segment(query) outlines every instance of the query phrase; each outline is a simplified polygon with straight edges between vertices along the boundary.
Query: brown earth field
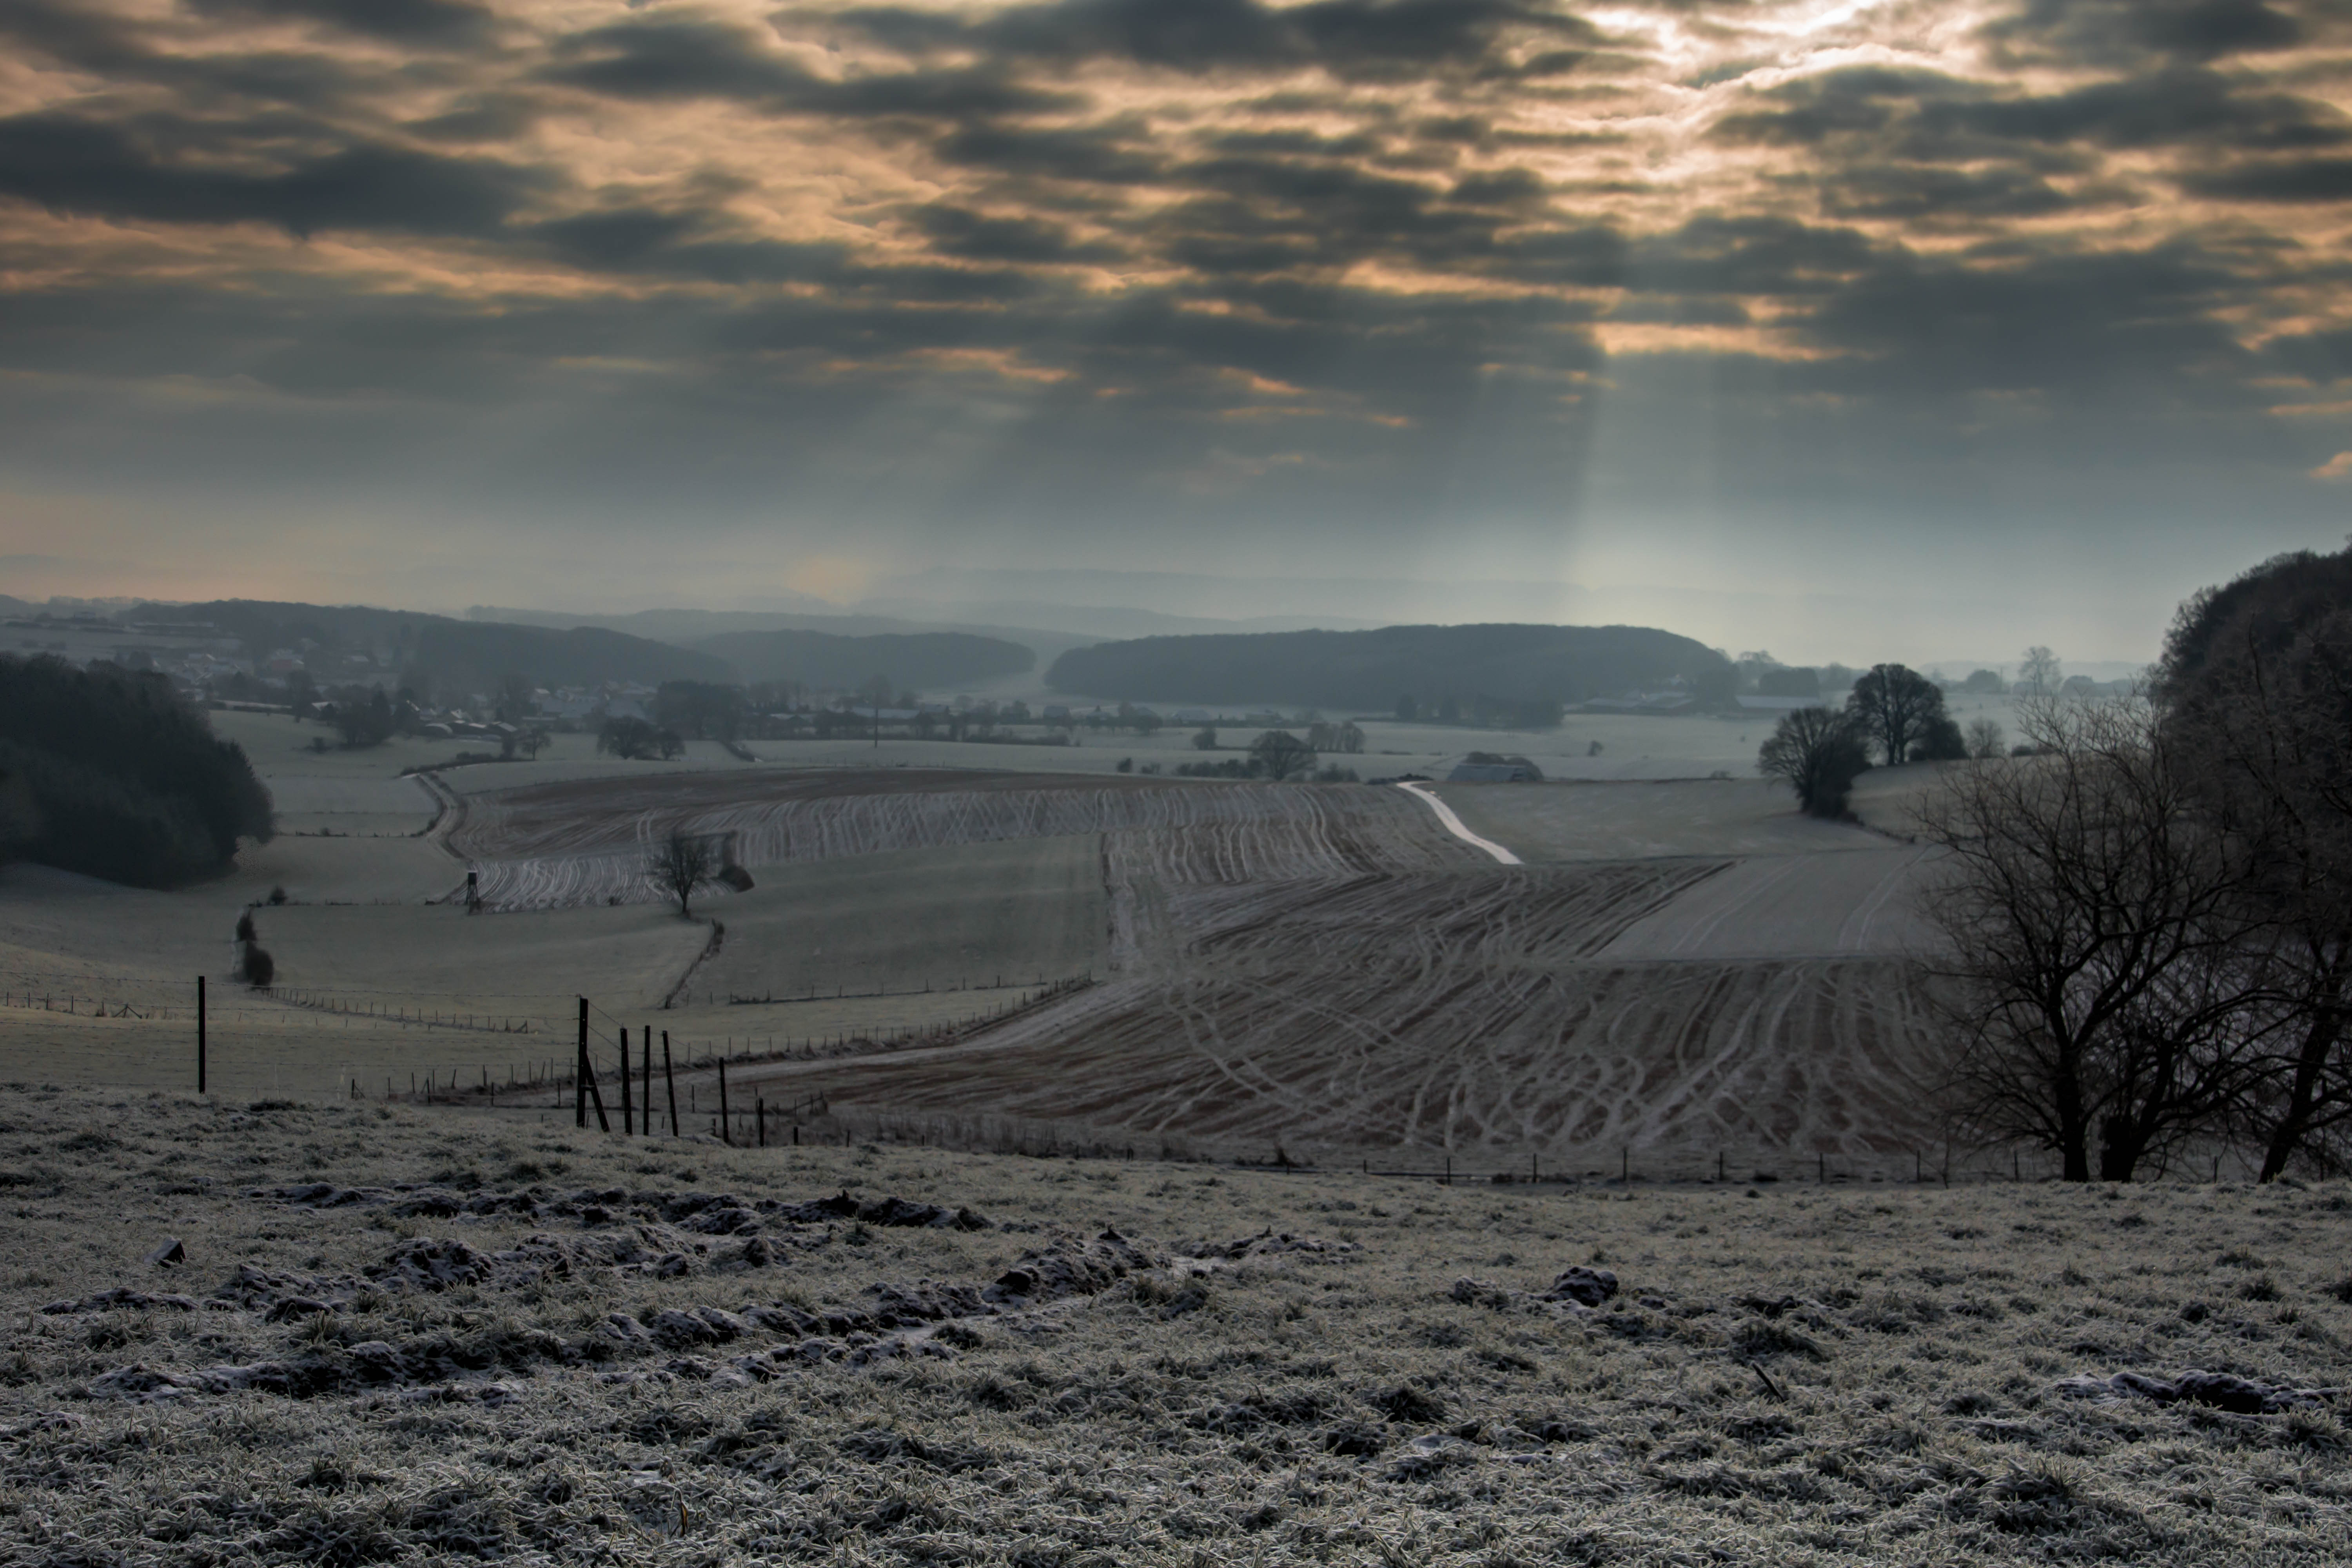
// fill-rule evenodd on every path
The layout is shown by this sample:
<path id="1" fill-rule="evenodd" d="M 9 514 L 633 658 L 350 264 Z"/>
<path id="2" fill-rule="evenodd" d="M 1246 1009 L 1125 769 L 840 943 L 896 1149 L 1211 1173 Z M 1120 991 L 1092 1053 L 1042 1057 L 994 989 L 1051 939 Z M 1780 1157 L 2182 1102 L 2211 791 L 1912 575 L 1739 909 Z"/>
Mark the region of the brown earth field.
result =
<path id="1" fill-rule="evenodd" d="M 835 992 L 1096 979 L 1087 989 L 991 1025 L 989 1001 L 919 1009 L 856 1050 L 835 1019 L 786 1014 L 676 1019 L 680 1037 L 772 1058 L 736 1066 L 737 1106 L 821 1104 L 859 1126 L 922 1125 L 929 1135 L 987 1144 L 1009 1123 L 1071 1141 L 1360 1165 L 1673 1173 L 1739 1169 L 1883 1181 L 1954 1166 L 2028 1173 L 2032 1155 L 1955 1145 L 1935 1103 L 1934 1020 L 1916 973 L 1916 888 L 1933 867 L 1922 849 L 1858 826 L 1807 822 L 1755 781 L 1447 788 L 1446 799 L 1531 862 L 1507 867 L 1446 832 L 1423 802 L 1393 789 L 898 768 L 672 773 L 457 794 L 439 831 L 476 871 L 495 914 L 404 947 L 390 923 L 431 911 L 291 911 L 269 918 L 303 975 L 486 995 L 523 985 L 463 987 L 469 955 L 604 995 L 592 1043 L 610 1075 L 614 1020 L 650 1003 L 813 1002 Z M 644 848 L 676 827 L 724 837 L 754 888 L 701 900 L 729 932 L 698 958 L 688 931 L 656 916 Z M 685 1091 L 701 1108 L 717 1100 L 715 1075 L 698 1075 Z M 408 953 L 402 980 L 366 981 L 393 952 Z M 387 940 L 352 940 L 373 920 Z"/>
<path id="2" fill-rule="evenodd" d="M 0 1563 L 21 1564 L 520 1563 L 712 1566 L 749 1562 L 1079 1568 L 1242 1563 L 1800 1565 L 2052 1563 L 2337 1564 L 2352 1546 L 2346 1406 L 2352 1187 L 2206 1184 L 1452 1184 L 1153 1162 L 1003 1157 L 898 1146 L 757 1149 L 581 1133 L 549 1114 L 228 1101 L 0 1088 L 0 1197 L 11 1242 L 0 1294 Z"/>
<path id="3" fill-rule="evenodd" d="M 0 876 L 0 1023 L 24 1028 L 33 1081 L 184 1085 L 186 974 L 221 968 L 237 904 L 282 881 L 292 901 L 254 911 L 280 963 L 275 992 L 232 991 L 219 1054 L 239 1092 L 404 1094 L 406 1082 L 530 1082 L 569 1058 L 575 994 L 593 1000 L 592 1051 L 609 1077 L 619 1028 L 655 1025 L 676 1036 L 681 1066 L 716 1052 L 739 1058 L 735 1106 L 824 1104 L 836 1120 L 991 1147 L 1012 1124 L 1065 1142 L 1362 1166 L 1689 1175 L 1738 1170 L 1879 1182 L 1948 1169 L 2035 1173 L 2031 1152 L 1957 1145 L 1935 1104 L 1937 1028 L 1917 970 L 1916 893 L 1932 858 L 1883 832 L 1806 822 L 1753 781 L 1448 787 L 1446 799 L 1531 862 L 1508 867 L 1445 831 L 1424 801 L 1391 788 L 911 769 L 737 769 L 435 792 L 440 820 L 425 837 L 279 840 L 222 886 L 152 895 L 15 868 Z M 753 888 L 698 898 L 696 923 L 665 913 L 644 873 L 644 847 L 676 826 L 726 836 Z M 26 1009 L 87 969 L 117 1005 L 100 1030 Z M 310 802 L 367 817 L 383 803 L 333 775 Z M 446 900 L 472 866 L 495 912 L 471 919 Z M 681 1091 L 699 1111 L 717 1100 L 715 1076 L 688 1071 Z M 1037 985 L 1092 982 L 1038 1005 Z"/>

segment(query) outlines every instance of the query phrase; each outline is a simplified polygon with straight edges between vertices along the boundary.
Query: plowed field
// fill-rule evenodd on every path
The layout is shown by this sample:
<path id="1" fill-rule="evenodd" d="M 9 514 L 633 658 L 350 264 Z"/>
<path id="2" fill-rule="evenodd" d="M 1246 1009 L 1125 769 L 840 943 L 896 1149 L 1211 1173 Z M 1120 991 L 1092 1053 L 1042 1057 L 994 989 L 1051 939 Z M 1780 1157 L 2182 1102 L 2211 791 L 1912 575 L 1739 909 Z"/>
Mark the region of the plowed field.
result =
<path id="1" fill-rule="evenodd" d="M 1772 793 L 1738 783 L 1446 792 L 1538 862 L 1504 867 L 1447 833 L 1423 802 L 1391 789 L 894 770 L 754 773 L 549 785 L 473 798 L 453 837 L 496 909 L 641 902 L 658 897 L 641 872 L 646 846 L 675 829 L 725 836 L 742 865 L 776 869 L 738 909 L 823 863 L 853 901 L 860 860 L 889 852 L 1039 839 L 1071 845 L 1066 877 L 1025 889 L 959 885 L 955 963 L 992 979 L 991 921 L 1034 928 L 1029 949 L 1083 952 L 1085 931 L 1108 931 L 1105 984 L 954 1044 L 871 1058 L 746 1066 L 746 1083 L 879 1110 L 996 1116 L 1318 1157 L 1531 1157 L 1554 1168 L 1804 1166 L 1832 1156 L 1847 1168 L 1907 1173 L 1941 1138 L 1928 1104 L 1927 1012 L 1903 958 L 1918 934 L 1909 906 L 1922 852 L 1858 829 L 1803 822 Z M 772 950 L 780 942 L 825 947 L 829 965 L 857 941 L 790 897 L 772 920 L 740 923 L 699 984 L 790 990 L 803 963 Z M 865 941 L 894 972 L 915 961 L 878 930 Z"/>
<path id="2" fill-rule="evenodd" d="M 1142 836 L 1139 855 L 1171 879 L 1230 881 L 1349 874 L 1390 867 L 1460 864 L 1469 858 L 1437 830 L 1419 805 L 1391 791 L 1340 786 L 1171 783 L 1158 780 L 883 770 L 712 776 L 542 786 L 469 800 L 450 845 L 479 870 L 483 899 L 495 910 L 655 901 L 663 897 L 643 874 L 646 848 L 677 830 L 726 837 L 734 858 L 750 868 L 890 851 L 1089 833 Z"/>
<path id="3" fill-rule="evenodd" d="M 1718 1152 L 1739 1171 L 1809 1167 L 1818 1154 L 1836 1157 L 1842 1173 L 1910 1173 L 1916 1150 L 1934 1160 L 1936 1130 L 1917 1118 L 1927 1086 L 1917 1066 L 1920 1002 L 1898 965 L 1862 961 L 1789 963 L 1486 968 L 1475 964 L 1252 976 L 1224 970 L 1106 989 L 1001 1033 L 1002 1041 L 817 1072 L 835 1103 L 1055 1121 L 1326 1158 L 1412 1155 L 1542 1160 L 1548 1168 L 1615 1172 L 1624 1152 L 1646 1175 L 1696 1175 L 1712 1168 Z"/>

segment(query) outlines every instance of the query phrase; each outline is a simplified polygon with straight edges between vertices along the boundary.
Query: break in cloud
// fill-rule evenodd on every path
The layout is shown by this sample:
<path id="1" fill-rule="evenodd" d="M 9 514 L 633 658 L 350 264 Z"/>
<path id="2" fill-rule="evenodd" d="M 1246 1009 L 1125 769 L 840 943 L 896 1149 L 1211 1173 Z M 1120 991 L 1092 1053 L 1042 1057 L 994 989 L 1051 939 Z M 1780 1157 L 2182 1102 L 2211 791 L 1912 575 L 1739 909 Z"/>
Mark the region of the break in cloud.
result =
<path id="1" fill-rule="evenodd" d="M 2339 0 L 1630 0 L 1575 8 L 1544 0 L 1055 0 L 973 5 L 623 4 L 599 0 L 11 0 L 0 25 L 0 480 L 56 552 L 61 500 L 113 507 L 115 556 L 179 569 L 178 552 L 371 559 L 388 533 L 501 579 L 445 597 L 527 599 L 530 563 L 601 552 L 687 596 L 705 542 L 734 563 L 805 558 L 1295 568 L 1337 552 L 1351 571 L 1459 560 L 1481 573 L 1757 583 L 1802 574 L 1868 596 L 1956 541 L 2002 554 L 2063 538 L 2088 560 L 2153 549 L 2186 574 L 2147 587 L 2149 604 L 2274 547 L 2333 541 L 2352 489 L 2351 6 Z"/>

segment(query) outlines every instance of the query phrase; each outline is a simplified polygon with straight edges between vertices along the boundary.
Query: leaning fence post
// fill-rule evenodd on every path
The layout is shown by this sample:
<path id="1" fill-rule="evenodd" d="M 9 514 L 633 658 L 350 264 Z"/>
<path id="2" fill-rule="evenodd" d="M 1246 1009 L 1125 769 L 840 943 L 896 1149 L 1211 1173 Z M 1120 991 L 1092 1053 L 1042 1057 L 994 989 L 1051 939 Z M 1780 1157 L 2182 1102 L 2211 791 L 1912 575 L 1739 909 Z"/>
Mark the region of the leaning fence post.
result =
<path id="1" fill-rule="evenodd" d="M 593 1063 L 583 1052 L 583 1060 L 587 1092 L 595 1110 L 599 1131 L 609 1133 L 610 1128 L 597 1079 L 593 1071 Z"/>
<path id="2" fill-rule="evenodd" d="M 679 1122 L 676 1100 L 674 1075 L 670 1050 L 669 1031 L 664 1030 L 661 1035 L 664 1050 L 663 1062 L 672 1136 L 679 1136 Z"/>

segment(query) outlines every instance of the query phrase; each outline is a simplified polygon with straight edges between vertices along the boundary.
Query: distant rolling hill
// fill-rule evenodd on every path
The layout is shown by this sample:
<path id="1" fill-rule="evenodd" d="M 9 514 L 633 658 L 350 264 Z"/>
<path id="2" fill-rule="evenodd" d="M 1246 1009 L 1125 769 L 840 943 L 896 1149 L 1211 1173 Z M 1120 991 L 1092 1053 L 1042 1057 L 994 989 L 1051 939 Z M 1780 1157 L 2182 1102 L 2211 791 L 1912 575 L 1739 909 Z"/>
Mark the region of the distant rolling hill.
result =
<path id="1" fill-rule="evenodd" d="M 1388 709 L 1407 694 L 1423 703 L 1481 697 L 1516 702 L 1574 702 L 1647 686 L 1676 677 L 1728 690 L 1729 667 L 1723 655 L 1686 637 L 1647 627 L 1492 624 L 1393 626 L 1371 630 L 1155 637 L 1072 649 L 1055 659 L 1045 679 L 1053 689 L 1106 700 L 1223 703 L 1271 701 L 1338 708 Z"/>
<path id="2" fill-rule="evenodd" d="M 1004 676 L 1024 673 L 1034 668 L 1037 658 L 1031 647 L 1003 639 L 965 633 L 941 632 L 848 636 L 798 629 L 730 632 L 698 640 L 694 647 L 727 661 L 744 681 L 795 680 L 819 689 L 851 689 L 879 675 L 904 688 L 930 690 L 972 686 Z"/>
<path id="3" fill-rule="evenodd" d="M 263 658 L 277 648 L 300 648 L 306 642 L 328 653 L 361 654 L 445 690 L 492 692 L 506 675 L 520 674 L 545 686 L 590 686 L 610 681 L 656 685 L 672 679 L 727 682 L 733 675 L 726 661 L 710 654 L 596 627 L 562 629 L 459 620 L 446 616 L 361 606 L 324 606 L 293 603 L 233 600 L 172 606 L 174 620 L 208 622 L 239 639 L 250 655 Z"/>

